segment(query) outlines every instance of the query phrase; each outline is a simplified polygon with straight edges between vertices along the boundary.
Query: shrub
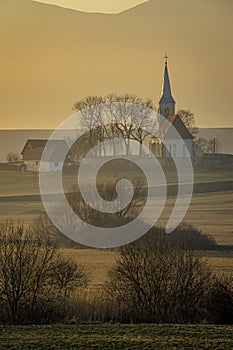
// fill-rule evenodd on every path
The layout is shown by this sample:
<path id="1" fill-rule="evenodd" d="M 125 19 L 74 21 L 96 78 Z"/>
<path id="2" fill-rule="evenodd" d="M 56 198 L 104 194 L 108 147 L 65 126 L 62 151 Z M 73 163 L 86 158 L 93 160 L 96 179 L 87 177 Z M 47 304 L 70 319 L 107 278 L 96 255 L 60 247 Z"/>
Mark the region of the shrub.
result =
<path id="1" fill-rule="evenodd" d="M 38 318 L 38 310 L 42 310 L 53 304 L 54 301 L 61 302 L 73 291 L 78 287 L 82 287 L 86 285 L 88 281 L 88 274 L 83 266 L 78 266 L 71 261 L 61 258 L 56 248 L 52 243 L 48 236 L 35 234 L 31 229 L 25 229 L 23 225 L 19 224 L 16 225 L 9 221 L 0 225 L 0 304 L 3 317 L 2 321 L 7 321 L 11 323 L 20 323 L 32 321 Z"/>
<path id="2" fill-rule="evenodd" d="M 221 324 L 233 324 L 233 275 L 228 276 L 217 277 L 213 284 L 209 294 L 209 321 L 214 323 Z"/>
<path id="3" fill-rule="evenodd" d="M 107 285 L 109 295 L 114 295 L 120 308 L 124 309 L 125 321 L 132 322 L 180 323 L 191 322 L 199 322 L 206 318 L 207 312 L 207 304 L 209 288 L 212 282 L 213 277 L 209 268 L 206 263 L 199 257 L 194 255 L 193 251 L 169 247 L 163 235 L 155 235 L 154 232 L 147 235 L 147 237 L 131 244 L 120 248 L 119 255 L 117 259 L 115 267 L 110 270 Z"/>

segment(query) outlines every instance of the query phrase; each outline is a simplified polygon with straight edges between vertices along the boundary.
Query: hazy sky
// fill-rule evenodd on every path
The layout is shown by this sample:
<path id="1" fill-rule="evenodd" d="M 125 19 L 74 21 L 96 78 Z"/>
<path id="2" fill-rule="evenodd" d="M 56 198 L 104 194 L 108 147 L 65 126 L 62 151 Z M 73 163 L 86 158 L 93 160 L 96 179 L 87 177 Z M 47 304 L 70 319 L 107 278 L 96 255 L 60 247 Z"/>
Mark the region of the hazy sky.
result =
<path id="1" fill-rule="evenodd" d="M 146 0 L 32 0 L 35 1 L 46 3 L 54 4 L 65 7 L 83 11 L 92 12 L 101 12 L 114 13 L 119 12 L 139 4 L 148 1 Z"/>
<path id="2" fill-rule="evenodd" d="M 0 129 L 23 129 L 54 128 L 72 113 L 72 107 L 75 102 L 90 95 L 105 95 L 109 93 L 121 94 L 126 93 L 135 94 L 143 98 L 151 98 L 158 109 L 164 66 L 164 54 L 169 53 L 169 70 L 173 95 L 176 101 L 176 111 L 180 109 L 189 109 L 194 113 L 198 127 L 232 127 L 231 105 L 233 86 L 233 43 L 232 39 L 233 27 L 232 17 L 233 0 L 106 0 L 0 0 L 0 78 Z M 52 2 L 64 6 L 69 6 L 78 10 L 119 12 L 143 2 L 144 4 L 121 14 L 97 14 L 74 11 L 47 4 Z"/>

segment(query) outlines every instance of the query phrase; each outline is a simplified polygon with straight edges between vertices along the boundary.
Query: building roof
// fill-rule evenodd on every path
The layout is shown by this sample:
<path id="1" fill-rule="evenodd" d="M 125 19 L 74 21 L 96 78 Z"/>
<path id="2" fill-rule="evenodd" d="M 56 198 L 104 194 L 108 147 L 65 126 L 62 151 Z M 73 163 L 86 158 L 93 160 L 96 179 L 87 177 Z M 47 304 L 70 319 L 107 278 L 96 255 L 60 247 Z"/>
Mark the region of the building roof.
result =
<path id="1" fill-rule="evenodd" d="M 175 103 L 175 101 L 172 96 L 170 82 L 168 71 L 167 62 L 165 62 L 164 78 L 163 81 L 161 93 L 161 98 L 159 102 L 160 103 Z"/>
<path id="2" fill-rule="evenodd" d="M 47 157 L 49 162 L 59 162 L 62 157 L 62 155 L 68 151 L 68 146 L 65 140 L 49 140 L 49 144 L 48 140 L 33 139 L 30 139 L 26 141 L 26 142 L 21 153 L 21 155 L 23 155 L 24 160 L 28 160 L 40 161 L 44 150 L 47 144 L 47 142 L 48 144 Z"/>
<path id="3" fill-rule="evenodd" d="M 179 116 L 180 115 L 171 115 L 166 118 L 170 123 L 165 123 L 165 120 L 160 126 L 160 134 L 167 139 L 177 139 L 177 136 L 173 128 L 171 128 L 171 125 L 175 128 L 180 135 L 182 139 L 192 139 L 194 138 L 192 134 L 189 131 Z"/>
<path id="4" fill-rule="evenodd" d="M 25 151 L 29 144 L 33 150 L 40 148 L 44 148 L 48 140 L 34 139 L 28 139 L 25 144 L 22 151 L 21 150 L 21 155 L 23 155 Z"/>

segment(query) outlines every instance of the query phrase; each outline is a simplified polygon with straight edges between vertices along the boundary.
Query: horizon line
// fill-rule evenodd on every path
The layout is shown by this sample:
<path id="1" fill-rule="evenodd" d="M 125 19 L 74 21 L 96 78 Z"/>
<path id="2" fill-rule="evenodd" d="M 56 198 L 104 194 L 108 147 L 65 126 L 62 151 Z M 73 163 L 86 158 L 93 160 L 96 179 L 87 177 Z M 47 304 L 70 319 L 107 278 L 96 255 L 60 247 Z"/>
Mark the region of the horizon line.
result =
<path id="1" fill-rule="evenodd" d="M 0 131 L 33 131 L 47 131 L 56 130 L 56 128 L 0 128 Z M 233 129 L 233 126 L 200 126 L 199 125 L 198 129 Z M 66 130 L 77 130 L 75 129 L 63 129 Z"/>

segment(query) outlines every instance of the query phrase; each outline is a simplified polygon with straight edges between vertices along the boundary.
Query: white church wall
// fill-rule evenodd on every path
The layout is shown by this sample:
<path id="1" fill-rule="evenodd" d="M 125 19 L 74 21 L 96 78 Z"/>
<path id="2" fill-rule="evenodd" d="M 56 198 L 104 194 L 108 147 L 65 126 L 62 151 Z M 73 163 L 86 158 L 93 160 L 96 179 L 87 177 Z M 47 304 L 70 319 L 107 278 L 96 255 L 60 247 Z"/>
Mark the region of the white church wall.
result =
<path id="1" fill-rule="evenodd" d="M 184 140 L 186 147 L 184 145 L 182 140 L 176 139 L 167 139 L 166 142 L 165 146 L 164 155 L 165 157 L 169 157 L 171 156 L 175 158 L 186 158 L 190 155 L 189 154 L 192 156 L 192 147 L 193 141 L 192 139 L 188 139 Z"/>

